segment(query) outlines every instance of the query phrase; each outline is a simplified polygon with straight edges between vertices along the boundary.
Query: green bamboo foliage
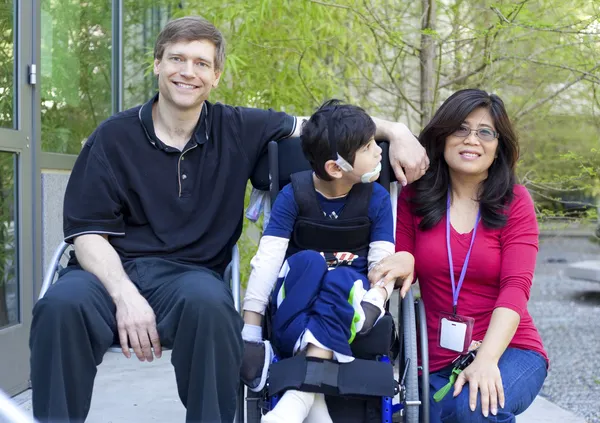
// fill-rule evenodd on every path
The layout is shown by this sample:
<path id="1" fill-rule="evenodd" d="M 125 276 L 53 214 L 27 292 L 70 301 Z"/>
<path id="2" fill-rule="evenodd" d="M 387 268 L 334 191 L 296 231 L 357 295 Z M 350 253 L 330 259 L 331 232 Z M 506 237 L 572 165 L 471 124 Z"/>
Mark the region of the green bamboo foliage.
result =
<path id="1" fill-rule="evenodd" d="M 0 127 L 5 128 L 13 128 L 14 106 L 14 71 L 15 67 L 14 34 L 15 36 L 13 2 L 10 0 L 1 0 L 0 3 Z"/>
<path id="2" fill-rule="evenodd" d="M 501 95 L 520 133 L 522 152 L 518 175 L 535 196 L 541 218 L 594 218 L 595 208 L 577 206 L 577 202 L 592 205 L 599 194 L 600 86 L 600 3 L 587 0 L 560 2 L 549 0 L 500 0 L 492 3 L 482 0 L 409 1 L 405 0 L 252 0 L 223 2 L 192 0 L 124 0 L 124 62 L 125 108 L 144 102 L 156 89 L 152 68 L 152 48 L 157 33 L 168 19 L 195 13 L 213 21 L 224 33 L 228 43 L 227 60 L 222 81 L 210 100 L 237 105 L 280 109 L 296 115 L 308 115 L 323 99 L 337 97 L 360 105 L 375 115 L 407 123 L 418 134 L 423 121 L 453 91 L 467 87 L 478 87 Z M 43 34 L 42 53 L 49 50 L 45 40 L 52 40 L 51 74 L 42 62 L 42 101 L 51 101 L 43 104 L 44 150 L 74 153 L 98 123 L 110 115 L 110 75 L 111 13 L 109 0 L 78 2 L 63 0 L 43 0 L 42 30 L 48 15 L 54 19 L 53 34 Z M 422 42 L 433 44 L 429 80 L 422 80 Z M 422 84 L 433 87 L 433 102 L 422 101 Z M 427 3 L 434 8 L 425 27 L 421 20 Z M 255 245 L 247 240 L 243 254 L 250 257 Z"/>

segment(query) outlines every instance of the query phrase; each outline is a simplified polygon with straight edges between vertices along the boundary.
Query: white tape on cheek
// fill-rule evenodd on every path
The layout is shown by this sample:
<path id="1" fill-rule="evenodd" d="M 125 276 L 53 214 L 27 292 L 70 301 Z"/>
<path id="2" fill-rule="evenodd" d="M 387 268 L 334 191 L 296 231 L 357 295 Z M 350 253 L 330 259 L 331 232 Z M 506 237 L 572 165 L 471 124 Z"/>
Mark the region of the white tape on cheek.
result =
<path id="1" fill-rule="evenodd" d="M 337 158 L 336 163 L 343 171 L 350 172 L 353 170 L 353 166 L 348 163 L 345 159 L 338 154 Z"/>
<path id="2" fill-rule="evenodd" d="M 378 163 L 378 164 L 374 170 L 370 172 L 366 173 L 361 176 L 361 182 L 363 183 L 367 183 L 371 182 L 371 179 L 379 173 L 380 173 L 381 169 L 381 163 Z"/>

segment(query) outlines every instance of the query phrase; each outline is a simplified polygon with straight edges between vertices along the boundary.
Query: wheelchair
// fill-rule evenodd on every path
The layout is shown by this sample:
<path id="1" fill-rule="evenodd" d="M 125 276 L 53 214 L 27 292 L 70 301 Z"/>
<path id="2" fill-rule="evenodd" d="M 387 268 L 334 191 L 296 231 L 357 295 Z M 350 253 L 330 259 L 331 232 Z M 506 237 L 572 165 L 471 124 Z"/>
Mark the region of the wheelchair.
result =
<path id="1" fill-rule="evenodd" d="M 38 300 L 44 297 L 50 287 L 58 278 L 63 269 L 65 269 L 74 254 L 73 246 L 63 241 L 62 241 L 56 249 L 44 272 L 43 282 L 39 293 Z M 229 281 L 235 306 L 237 312 L 241 312 L 241 300 L 240 291 L 241 287 L 240 280 L 240 255 L 237 245 L 234 245 L 232 252 L 232 259 L 224 273 L 224 281 Z M 244 423 L 244 402 L 245 398 L 243 386 L 238 389 L 237 406 L 234 423 Z M 117 343 L 111 346 L 107 351 L 111 353 L 122 353 L 121 345 Z M 167 351 L 169 348 L 162 347 L 163 351 Z M 129 350 L 133 353 L 133 348 Z"/>
<path id="2" fill-rule="evenodd" d="M 389 311 L 365 337 L 355 339 L 351 347 L 356 360 L 351 363 L 340 364 L 327 361 L 320 363 L 294 357 L 282 359 L 276 355 L 271 364 L 265 389 L 258 393 L 247 390 L 246 407 L 247 423 L 259 423 L 262 415 L 273 408 L 284 391 L 289 388 L 301 389 L 302 383 L 307 390 L 325 393 L 332 420 L 336 423 L 379 423 L 404 422 L 408 423 L 429 422 L 429 373 L 425 311 L 422 301 L 416 301 L 410 289 L 405 298 L 398 301 L 399 331 L 396 331 L 394 320 Z M 303 154 L 299 138 L 289 138 L 268 144 L 268 154 L 260 160 L 251 182 L 256 189 L 269 190 L 270 204 L 274 202 L 281 188 L 290 182 L 290 174 L 310 169 L 310 165 Z M 384 141 L 377 141 L 382 150 L 382 170 L 378 182 L 390 192 L 395 223 L 398 190 L 393 171 L 389 163 L 389 144 Z M 268 318 L 266 318 L 265 331 L 267 338 L 269 333 Z M 421 366 L 418 365 L 417 354 L 420 349 Z M 397 367 L 397 380 L 393 367 Z"/>
<path id="3" fill-rule="evenodd" d="M 389 386 L 348 396 L 331 395 L 327 401 L 337 402 L 336 410 L 349 407 L 349 397 L 355 405 L 357 400 L 376 407 L 379 417 L 367 420 L 387 423 L 402 421 L 408 423 L 429 422 L 429 394 L 427 336 L 424 305 L 420 301 L 416 302 L 410 289 L 405 298 L 399 301 L 398 314 L 401 324 L 397 332 L 393 318 L 389 313 L 376 325 L 369 337 L 365 337 L 365 342 L 361 342 L 363 349 L 357 356 L 366 356 L 372 361 L 378 361 L 388 365 L 389 371 L 384 376 Z M 269 142 L 267 154 L 262 155 L 251 177 L 252 186 L 256 189 L 267 192 L 270 200 L 265 208 L 268 213 L 270 204 L 274 201 L 281 187 L 287 184 L 292 173 L 310 169 L 301 149 L 299 138 L 290 138 L 276 142 Z M 241 383 L 238 395 L 235 423 L 259 423 L 261 416 L 273 407 L 277 400 L 277 395 L 268 395 L 273 380 L 267 382 L 267 389 L 260 393 L 250 392 Z M 56 249 L 46 268 L 38 299 L 43 297 L 65 267 L 74 253 L 72 246 L 63 241 Z M 224 272 L 224 280 L 230 283 L 236 310 L 241 311 L 240 254 L 235 245 L 232 251 L 232 259 Z M 388 143 L 383 141 L 378 143 L 382 149 L 382 161 L 383 165 L 379 181 L 391 194 L 394 217 L 396 210 L 397 187 L 392 169 L 389 165 Z M 375 334 L 383 332 L 383 340 L 374 344 L 386 344 L 386 338 L 390 341 L 382 351 L 373 351 L 370 347 L 371 336 L 377 338 Z M 121 346 L 115 343 L 108 351 L 114 353 L 121 353 Z M 343 417 L 333 420 L 337 423 L 350 423 Z M 417 362 L 418 347 L 420 347 L 421 367 Z M 397 381 L 392 366 L 397 367 L 399 376 Z M 422 388 L 420 400 L 419 381 Z M 395 338 L 399 342 L 390 342 Z M 288 360 L 279 360 L 283 363 Z"/>

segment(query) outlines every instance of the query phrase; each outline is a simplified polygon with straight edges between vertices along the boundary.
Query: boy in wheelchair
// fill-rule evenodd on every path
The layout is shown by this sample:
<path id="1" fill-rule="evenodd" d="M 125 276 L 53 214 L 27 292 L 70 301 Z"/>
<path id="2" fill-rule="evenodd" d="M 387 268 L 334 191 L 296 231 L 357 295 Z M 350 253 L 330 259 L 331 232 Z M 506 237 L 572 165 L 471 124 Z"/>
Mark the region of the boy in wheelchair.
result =
<path id="1" fill-rule="evenodd" d="M 393 217 L 389 194 L 381 185 L 371 183 L 378 178 L 381 168 L 381 150 L 374 140 L 375 124 L 362 109 L 332 100 L 322 105 L 304 125 L 300 136 L 304 153 L 313 170 L 291 175 L 292 183 L 283 188 L 273 206 L 269 223 L 261 239 L 257 253 L 251 262 L 252 269 L 244 301 L 244 326 L 242 336 L 246 345 L 241 374 L 242 380 L 250 389 L 257 392 L 263 389 L 273 353 L 269 341 L 263 339 L 262 326 L 264 313 L 268 310 L 274 347 L 283 358 L 304 354 L 309 357 L 347 363 L 354 360 L 350 345 L 356 338 L 366 336 L 385 312 L 385 304 L 394 288 L 395 280 L 369 281 L 369 272 L 382 259 L 394 253 Z M 302 422 L 307 418 L 315 422 L 331 422 L 323 394 L 288 389 L 273 410 L 263 417 L 262 422 Z"/>

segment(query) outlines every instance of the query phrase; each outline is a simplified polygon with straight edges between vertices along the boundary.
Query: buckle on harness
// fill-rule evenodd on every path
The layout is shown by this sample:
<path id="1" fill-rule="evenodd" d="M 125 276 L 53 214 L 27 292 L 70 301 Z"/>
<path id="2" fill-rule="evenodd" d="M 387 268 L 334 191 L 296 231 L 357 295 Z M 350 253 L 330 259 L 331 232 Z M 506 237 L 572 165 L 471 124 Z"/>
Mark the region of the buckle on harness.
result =
<path id="1" fill-rule="evenodd" d="M 337 257 L 333 257 L 332 259 L 326 260 L 326 262 L 328 269 L 333 269 L 337 268 L 340 264 L 340 262 L 338 258 Z"/>
<path id="2" fill-rule="evenodd" d="M 350 266 L 355 259 L 359 257 L 358 255 L 348 252 L 338 252 L 336 253 L 321 253 L 325 260 L 329 270 L 335 269 L 340 266 Z"/>

